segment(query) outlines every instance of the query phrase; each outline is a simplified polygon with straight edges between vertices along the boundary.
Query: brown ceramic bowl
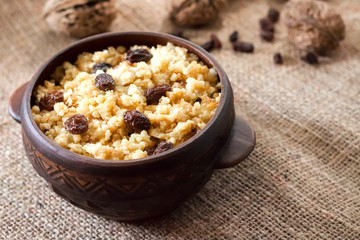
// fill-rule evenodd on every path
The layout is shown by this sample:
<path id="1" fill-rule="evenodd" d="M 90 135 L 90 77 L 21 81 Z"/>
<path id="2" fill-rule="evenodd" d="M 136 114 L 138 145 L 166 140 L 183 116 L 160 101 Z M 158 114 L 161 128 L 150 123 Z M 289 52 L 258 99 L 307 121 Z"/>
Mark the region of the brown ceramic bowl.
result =
<path id="1" fill-rule="evenodd" d="M 157 216 L 169 212 L 200 189 L 209 179 L 215 169 L 231 167 L 239 163 L 247 157 L 255 146 L 255 134 L 251 127 L 244 121 L 235 117 L 233 93 L 228 77 L 217 61 L 207 52 L 200 47 L 186 40 L 173 36 L 165 34 L 141 32 L 125 32 L 121 33 L 110 33 L 98 35 L 81 40 L 64 49 L 49 60 L 36 72 L 31 81 L 18 88 L 11 98 L 9 107 L 10 113 L 15 120 L 21 123 L 23 142 L 27 156 L 38 174 L 50 184 L 54 192 L 74 205 L 88 211 L 114 220 L 125 221 L 145 219 Z M 128 47 L 134 44 L 152 46 L 159 44 L 165 45 L 168 41 L 185 48 L 195 54 L 207 65 L 216 69 L 221 82 L 221 100 L 214 116 L 204 129 L 184 143 L 170 150 L 155 156 L 132 160 L 104 160 L 87 157 L 69 151 L 59 146 L 45 136 L 35 123 L 31 113 L 32 96 L 33 90 L 53 73 L 56 67 L 60 65 L 65 61 L 74 61 L 77 55 L 85 51 L 92 52 L 112 46 L 122 45 Z"/>

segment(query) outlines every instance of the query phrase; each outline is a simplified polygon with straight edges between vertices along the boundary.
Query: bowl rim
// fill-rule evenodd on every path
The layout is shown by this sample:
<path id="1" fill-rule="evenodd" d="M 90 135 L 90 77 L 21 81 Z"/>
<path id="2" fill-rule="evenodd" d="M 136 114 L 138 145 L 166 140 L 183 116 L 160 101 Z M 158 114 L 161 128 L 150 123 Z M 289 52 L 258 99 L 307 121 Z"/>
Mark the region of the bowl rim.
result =
<path id="1" fill-rule="evenodd" d="M 93 166 L 112 167 L 121 167 L 136 166 L 145 164 L 149 164 L 167 159 L 181 151 L 185 151 L 187 146 L 199 140 L 204 133 L 210 130 L 216 120 L 217 120 L 229 94 L 233 94 L 230 82 L 224 70 L 215 58 L 209 53 L 198 45 L 185 39 L 170 34 L 153 32 L 133 31 L 128 31 L 124 32 L 116 32 L 104 33 L 91 36 L 72 43 L 55 54 L 50 58 L 36 71 L 28 85 L 23 98 L 23 109 L 21 118 L 30 128 L 29 130 L 33 136 L 43 144 L 42 149 L 50 150 L 65 162 L 71 162 L 77 164 L 84 164 Z M 31 100 L 32 94 L 35 84 L 43 71 L 57 58 L 61 55 L 83 44 L 88 44 L 93 41 L 103 38 L 119 37 L 125 35 L 162 38 L 170 42 L 176 46 L 180 46 L 186 48 L 189 52 L 198 56 L 201 61 L 207 60 L 217 72 L 219 80 L 221 84 L 221 95 L 219 104 L 214 114 L 210 120 L 201 131 L 186 141 L 169 150 L 159 154 L 136 159 L 124 160 L 114 160 L 100 159 L 87 156 L 72 152 L 60 146 L 46 136 L 41 130 L 35 122 L 31 110 Z"/>

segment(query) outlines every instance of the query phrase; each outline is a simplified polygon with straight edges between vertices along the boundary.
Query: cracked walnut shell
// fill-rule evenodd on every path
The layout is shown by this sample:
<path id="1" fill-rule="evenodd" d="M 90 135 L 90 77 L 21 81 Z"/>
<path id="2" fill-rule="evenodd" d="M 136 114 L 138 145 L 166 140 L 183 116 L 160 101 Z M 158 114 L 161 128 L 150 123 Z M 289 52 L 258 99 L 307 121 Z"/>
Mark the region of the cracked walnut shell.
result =
<path id="1" fill-rule="evenodd" d="M 113 0 L 48 0 L 44 8 L 44 17 L 50 28 L 56 33 L 60 33 L 74 37 L 80 38 L 96 34 L 107 31 L 107 30 L 111 23 L 115 19 L 116 13 L 115 6 Z"/>
<path id="2" fill-rule="evenodd" d="M 181 26 L 190 27 L 197 27 L 205 25 L 214 20 L 218 17 L 221 10 L 225 4 L 225 0 L 172 0 L 171 5 L 171 10 L 170 17 L 174 23 Z"/>
<path id="3" fill-rule="evenodd" d="M 313 51 L 321 54 L 325 54 L 329 51 L 339 47 L 339 42 L 345 38 L 345 26 L 341 16 L 327 3 L 314 0 L 290 0 L 284 7 L 282 19 L 287 27 L 289 40 L 299 48 L 306 51 Z"/>

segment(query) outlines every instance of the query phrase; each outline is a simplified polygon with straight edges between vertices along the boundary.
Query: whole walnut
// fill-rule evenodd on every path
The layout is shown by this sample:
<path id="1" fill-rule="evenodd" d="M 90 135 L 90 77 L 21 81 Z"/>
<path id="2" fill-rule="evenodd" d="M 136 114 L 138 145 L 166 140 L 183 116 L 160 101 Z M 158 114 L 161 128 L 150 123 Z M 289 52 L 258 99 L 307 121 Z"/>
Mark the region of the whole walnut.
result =
<path id="1" fill-rule="evenodd" d="M 197 27 L 205 25 L 214 20 L 218 17 L 221 10 L 225 5 L 225 0 L 171 0 L 171 7 L 170 18 L 178 25 L 188 27 Z"/>
<path id="2" fill-rule="evenodd" d="M 285 4 L 282 14 L 282 19 L 287 27 L 289 40 L 295 44 L 299 48 L 306 51 L 312 51 L 321 54 L 325 54 L 329 51 L 339 47 L 339 42 L 345 38 L 345 26 L 342 18 L 328 3 L 314 0 L 291 0 Z"/>
<path id="3" fill-rule="evenodd" d="M 111 23 L 115 19 L 116 13 L 116 9 L 113 0 L 48 0 L 44 8 L 44 17 L 50 28 L 55 32 L 60 33 L 74 37 L 80 38 L 103 32 L 106 32 Z"/>

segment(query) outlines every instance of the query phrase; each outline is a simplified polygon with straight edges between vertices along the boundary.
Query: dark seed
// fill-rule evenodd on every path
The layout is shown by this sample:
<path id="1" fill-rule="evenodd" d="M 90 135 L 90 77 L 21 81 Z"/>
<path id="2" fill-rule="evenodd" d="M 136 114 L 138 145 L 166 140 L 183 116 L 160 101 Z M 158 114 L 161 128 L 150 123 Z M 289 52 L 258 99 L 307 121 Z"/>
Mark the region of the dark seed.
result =
<path id="1" fill-rule="evenodd" d="M 146 49 L 134 49 L 136 50 L 131 50 L 127 51 L 127 55 L 126 60 L 130 62 L 131 63 L 140 62 L 142 61 L 147 62 L 151 59 L 153 55 Z"/>
<path id="2" fill-rule="evenodd" d="M 156 148 L 153 153 L 153 155 L 159 154 L 166 151 L 171 149 L 172 147 L 173 149 L 173 144 L 171 143 L 164 142 L 160 142 Z"/>
<path id="3" fill-rule="evenodd" d="M 54 109 L 54 107 L 55 103 L 59 102 L 63 102 L 64 100 L 63 93 L 58 91 L 54 91 L 49 93 L 39 101 L 39 106 L 41 110 L 45 110 L 50 111 Z"/>
<path id="4" fill-rule="evenodd" d="M 234 31 L 229 37 L 229 41 L 233 43 L 237 41 L 238 39 L 238 31 Z"/>
<path id="5" fill-rule="evenodd" d="M 269 31 L 261 31 L 261 35 L 260 33 L 262 39 L 265 41 L 266 41 L 270 42 L 273 41 L 274 37 L 274 33 Z"/>
<path id="6" fill-rule="evenodd" d="M 108 71 L 106 70 L 112 67 L 112 65 L 111 64 L 103 62 L 99 62 L 101 63 L 97 63 L 93 66 L 92 71 L 92 73 L 95 74 L 97 70 L 101 70 L 105 72 Z"/>
<path id="7" fill-rule="evenodd" d="M 213 43 L 213 47 L 214 49 L 218 49 L 222 47 L 222 44 L 220 40 L 217 35 L 213 34 L 211 34 L 211 40 Z"/>
<path id="8" fill-rule="evenodd" d="M 124 111 L 123 117 L 125 122 L 129 128 L 135 132 L 140 132 L 143 130 L 149 130 L 151 126 L 151 123 L 149 119 L 142 113 L 136 110 L 129 110 L 125 112 Z"/>
<path id="9" fill-rule="evenodd" d="M 81 134 L 85 133 L 88 129 L 88 121 L 86 117 L 84 115 L 80 114 L 75 114 L 67 120 L 66 120 L 64 124 L 66 130 L 73 134 Z"/>
<path id="10" fill-rule="evenodd" d="M 115 89 L 115 82 L 111 75 L 104 73 L 97 75 L 95 79 L 95 86 L 99 89 L 104 91 L 113 90 Z"/>
<path id="11" fill-rule="evenodd" d="M 145 92 L 145 96 L 147 100 L 147 104 L 149 105 L 158 104 L 159 101 L 162 96 L 166 96 L 166 92 L 171 90 L 171 88 L 168 84 L 164 84 L 162 85 L 158 85 L 154 87 L 146 89 Z"/>
<path id="12" fill-rule="evenodd" d="M 270 10 L 269 8 L 268 14 L 268 18 L 274 23 L 275 23 L 279 20 L 279 16 L 280 14 L 278 10 L 273 8 L 271 8 Z"/>
<path id="13" fill-rule="evenodd" d="M 281 54 L 280 53 L 276 53 L 275 55 L 274 53 L 273 59 L 275 64 L 283 64 L 283 59 Z"/>
<path id="14" fill-rule="evenodd" d="M 236 51 L 247 53 L 252 53 L 254 51 L 254 47 L 253 44 L 245 42 L 237 42 L 233 44 L 233 49 Z"/>
<path id="15" fill-rule="evenodd" d="M 261 30 L 268 32 L 274 32 L 274 26 L 272 22 L 267 18 L 262 18 L 261 20 L 260 18 L 260 22 L 259 20 Z"/>
<path id="16" fill-rule="evenodd" d="M 213 49 L 214 43 L 213 41 L 209 41 L 201 45 L 202 48 L 209 52 Z"/>
<path id="17" fill-rule="evenodd" d="M 310 64 L 315 65 L 313 64 L 317 64 L 319 63 L 318 60 L 317 56 L 312 52 L 308 52 L 307 54 L 301 57 L 302 60 Z"/>

